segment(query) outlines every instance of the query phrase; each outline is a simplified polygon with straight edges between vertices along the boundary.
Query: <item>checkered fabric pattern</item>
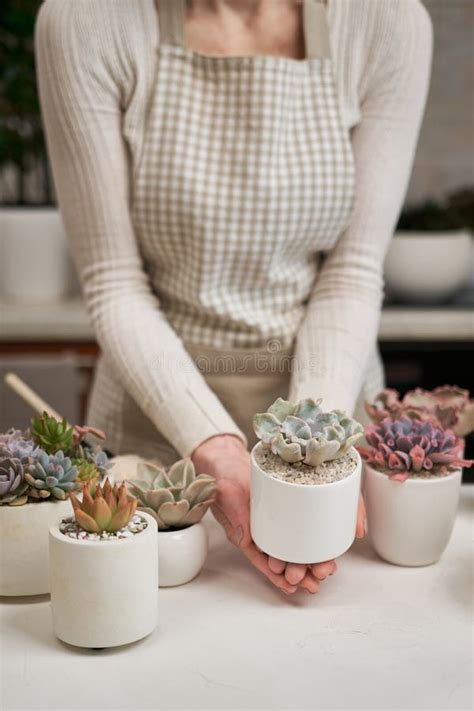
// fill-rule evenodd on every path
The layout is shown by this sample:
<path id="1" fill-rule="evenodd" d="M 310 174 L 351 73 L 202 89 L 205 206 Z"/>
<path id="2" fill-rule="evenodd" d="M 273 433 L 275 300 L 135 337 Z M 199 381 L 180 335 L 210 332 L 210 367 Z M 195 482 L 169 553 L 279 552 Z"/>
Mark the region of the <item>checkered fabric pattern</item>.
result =
<path id="1" fill-rule="evenodd" d="M 317 275 L 318 255 L 331 248 L 349 223 L 354 196 L 354 163 L 349 135 L 341 117 L 332 59 L 329 55 L 295 60 L 273 56 L 241 57 L 209 57 L 166 41 L 167 27 L 160 27 L 162 39 L 159 48 L 155 84 L 141 157 L 134 176 L 133 221 L 147 271 L 168 321 L 186 343 L 225 348 L 261 346 L 275 338 L 285 347 L 293 341 Z"/>

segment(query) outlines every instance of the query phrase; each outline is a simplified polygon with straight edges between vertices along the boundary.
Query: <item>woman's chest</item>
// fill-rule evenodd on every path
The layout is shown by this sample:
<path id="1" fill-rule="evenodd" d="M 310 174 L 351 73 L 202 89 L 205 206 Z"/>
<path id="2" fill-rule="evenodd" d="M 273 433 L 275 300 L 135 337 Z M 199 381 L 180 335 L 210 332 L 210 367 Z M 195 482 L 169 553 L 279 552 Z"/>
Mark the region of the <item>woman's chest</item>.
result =
<path id="1" fill-rule="evenodd" d="M 188 48 L 198 53 L 210 56 L 277 56 L 298 59 L 304 58 L 305 52 L 304 26 L 302 9 L 304 4 L 300 1 L 288 0 L 277 2 L 264 2 L 258 10 L 249 15 L 245 14 L 245 6 L 242 14 L 227 10 L 224 3 L 220 12 L 207 12 L 197 3 L 187 3 L 187 8 L 183 18 L 184 34 L 185 38 L 184 43 Z"/>
<path id="2" fill-rule="evenodd" d="M 134 219 L 146 251 L 168 243 L 172 234 L 173 250 L 195 251 L 199 245 L 208 250 L 219 250 L 222 240 L 242 254 L 263 249 L 299 255 L 330 248 L 348 221 L 353 197 L 354 166 L 349 134 L 342 120 L 331 62 L 327 61 L 289 62 L 275 58 L 243 58 L 221 63 L 205 57 L 167 47 L 161 52 L 141 154 L 134 167 Z"/>

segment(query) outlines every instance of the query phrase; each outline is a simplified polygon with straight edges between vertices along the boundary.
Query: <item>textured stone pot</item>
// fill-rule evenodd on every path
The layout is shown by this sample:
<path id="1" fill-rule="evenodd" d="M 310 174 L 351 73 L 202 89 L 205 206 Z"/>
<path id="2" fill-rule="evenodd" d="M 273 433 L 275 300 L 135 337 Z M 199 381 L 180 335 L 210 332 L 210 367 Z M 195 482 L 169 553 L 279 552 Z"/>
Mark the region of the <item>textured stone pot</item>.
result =
<path id="1" fill-rule="evenodd" d="M 0 507 L 0 596 L 24 596 L 45 594 L 49 592 L 48 532 L 51 524 L 71 513 L 71 505 L 69 501 L 54 500 L 29 503 L 17 507 L 4 505 Z"/>
<path id="2" fill-rule="evenodd" d="M 373 547 L 380 557 L 391 563 L 402 566 L 422 566 L 432 564 L 439 560 L 449 541 L 454 525 L 461 487 L 462 471 L 458 470 L 448 475 L 428 479 L 410 478 L 403 482 L 390 480 L 386 474 L 377 471 L 368 465 L 364 465 L 363 490 L 367 513 L 368 535 Z"/>
<path id="3" fill-rule="evenodd" d="M 187 528 L 173 531 L 159 531 L 158 536 L 160 583 L 160 587 L 168 587 L 181 585 L 188 582 L 198 575 L 204 564 L 208 549 L 208 535 L 204 524 L 200 522 Z"/>
<path id="4" fill-rule="evenodd" d="M 154 518 L 145 513 L 139 512 L 147 521 L 148 527 L 132 537 L 119 540 L 98 541 L 72 539 L 60 533 L 58 520 L 50 529 L 50 553 L 51 603 L 54 631 L 58 638 L 69 644 L 82 647 L 99 648 L 111 647 L 131 643 L 148 635 L 156 628 L 158 611 L 158 550 L 157 525 Z"/>
<path id="5" fill-rule="evenodd" d="M 272 477 L 261 469 L 255 458 L 255 453 L 260 443 L 253 448 L 251 455 L 251 530 L 252 538 L 260 549 L 269 555 L 290 562 L 309 564 L 333 559 L 343 554 L 353 543 L 355 536 L 361 473 L 361 461 L 358 453 L 354 448 L 353 452 L 357 459 L 357 464 L 353 472 L 345 478 L 332 483 L 316 485 L 304 485 L 285 482 Z"/>

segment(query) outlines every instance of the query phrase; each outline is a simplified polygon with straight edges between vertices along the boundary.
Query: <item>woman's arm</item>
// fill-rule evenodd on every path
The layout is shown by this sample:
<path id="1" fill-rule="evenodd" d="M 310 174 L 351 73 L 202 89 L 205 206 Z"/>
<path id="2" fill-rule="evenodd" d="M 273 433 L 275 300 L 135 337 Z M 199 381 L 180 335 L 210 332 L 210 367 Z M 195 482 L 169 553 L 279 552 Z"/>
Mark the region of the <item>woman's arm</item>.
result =
<path id="1" fill-rule="evenodd" d="M 294 400 L 307 396 L 322 397 L 326 409 L 339 408 L 352 412 L 359 394 L 368 359 L 377 337 L 383 291 L 383 261 L 401 209 L 410 175 L 429 85 L 433 38 L 432 25 L 428 13 L 419 0 L 396 0 L 383 5 L 374 39 L 364 72 L 364 94 L 361 98 L 361 120 L 352 131 L 352 142 L 356 165 L 356 196 L 351 223 L 334 248 L 325 258 L 297 338 L 296 363 L 292 378 L 290 397 Z"/>
<path id="2" fill-rule="evenodd" d="M 222 433 L 235 434 L 245 442 L 244 436 L 191 362 L 181 342 L 164 317 L 155 294 L 151 290 L 142 263 L 130 216 L 129 162 L 122 130 L 123 78 L 130 69 L 124 66 L 123 56 L 114 51 L 109 25 L 97 26 L 93 16 L 102 3 L 76 2 L 69 0 L 47 0 L 39 11 L 35 37 L 38 77 L 42 109 L 52 167 L 61 211 L 72 246 L 89 313 L 100 346 L 128 391 L 151 420 L 182 456 L 190 455 L 197 445 L 212 436 Z M 112 2 L 102 11 L 102 17 L 122 10 L 124 5 Z M 125 48 L 130 38 L 125 30 L 121 39 Z"/>

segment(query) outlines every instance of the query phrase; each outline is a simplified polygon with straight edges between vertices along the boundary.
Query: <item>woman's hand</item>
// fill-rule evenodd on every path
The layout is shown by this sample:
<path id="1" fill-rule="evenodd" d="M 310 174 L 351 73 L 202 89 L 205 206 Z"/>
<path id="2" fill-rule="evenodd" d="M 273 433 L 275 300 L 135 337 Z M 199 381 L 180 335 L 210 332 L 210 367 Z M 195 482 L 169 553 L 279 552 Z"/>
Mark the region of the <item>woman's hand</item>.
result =
<path id="1" fill-rule="evenodd" d="M 312 593 L 318 592 L 321 580 L 335 572 L 336 564 L 333 560 L 308 566 L 286 562 L 270 557 L 261 551 L 252 540 L 250 532 L 250 456 L 240 439 L 232 435 L 219 435 L 205 441 L 194 451 L 192 458 L 198 472 L 205 472 L 217 477 L 217 497 L 212 509 L 214 516 L 223 527 L 230 542 L 240 548 L 249 561 L 275 585 L 284 592 L 291 593 L 301 587 Z"/>

